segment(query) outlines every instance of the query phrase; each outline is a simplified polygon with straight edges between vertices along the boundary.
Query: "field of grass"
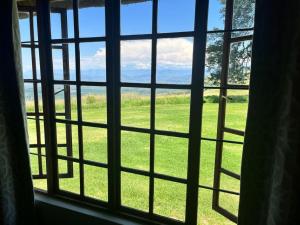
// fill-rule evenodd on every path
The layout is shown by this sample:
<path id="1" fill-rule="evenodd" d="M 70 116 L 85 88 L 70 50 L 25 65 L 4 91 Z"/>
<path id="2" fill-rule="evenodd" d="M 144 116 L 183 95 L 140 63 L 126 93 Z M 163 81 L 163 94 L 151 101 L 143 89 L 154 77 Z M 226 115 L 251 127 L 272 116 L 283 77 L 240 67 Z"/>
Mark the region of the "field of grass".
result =
<path id="1" fill-rule="evenodd" d="M 188 140 L 183 138 L 155 135 L 155 172 L 172 176 L 183 178 L 187 177 Z M 189 93 L 171 93 L 167 94 L 158 94 L 156 100 L 155 125 L 156 129 L 161 130 L 184 132 L 188 132 L 189 118 Z M 186 189 L 185 185 L 155 178 L 154 187 L 154 212 L 157 214 L 178 219 L 184 221 Z M 142 133 L 121 131 L 121 165 L 125 167 L 149 171 L 149 155 L 150 135 Z M 150 128 L 150 95 L 133 93 L 125 90 L 122 95 L 121 114 L 121 124 L 125 126 Z M 123 205 L 145 211 L 148 209 L 149 177 L 121 172 L 121 200 Z M 83 127 L 83 141 L 84 159 L 98 162 L 107 163 L 107 134 L 106 129 L 89 127 Z M 85 195 L 90 197 L 107 201 L 107 169 L 85 165 L 84 170 Z M 246 92 L 236 91 L 229 91 L 229 95 L 233 96 L 227 105 L 226 127 L 244 130 L 245 125 L 247 104 Z M 199 211 L 198 220 L 200 225 L 229 225 L 234 224 L 216 212 L 212 208 L 212 191 L 199 188 Z M 216 138 L 218 105 L 216 100 L 218 93 L 214 91 L 206 91 L 203 109 L 202 132 L 199 136 L 211 138 Z M 106 105 L 105 96 L 89 94 L 82 97 L 82 116 L 84 121 L 106 123 Z M 201 141 L 200 185 L 213 186 L 213 179 L 215 156 L 215 141 Z M 242 146 L 234 144 L 224 144 L 223 167 L 239 174 L 241 163 L 241 154 Z M 79 194 L 79 165 L 74 162 L 74 178 L 59 179 L 59 188 Z M 220 205 L 231 212 L 237 214 L 238 202 L 238 197 L 230 194 L 220 194 Z M 239 182 L 231 177 L 221 175 L 221 188 L 235 191 L 239 191 Z M 77 126 L 72 124 L 73 146 L 74 157 L 78 158 Z M 65 143 L 65 126 L 57 123 L 58 143 Z M 30 143 L 36 142 L 34 121 L 29 120 L 28 125 L 29 129 Z M 37 173 L 38 169 L 36 156 L 31 156 L 31 161 L 33 174 Z M 63 111 L 63 99 L 57 97 L 56 102 L 57 113 Z M 45 180 L 34 180 L 35 187 L 46 189 L 46 184 Z M 59 173 L 66 172 L 66 161 L 59 159 Z M 72 98 L 72 119 L 77 120 L 75 98 Z M 226 134 L 225 139 L 242 141 L 241 137 Z M 66 155 L 66 149 L 58 148 L 59 154 Z M 30 101 L 27 105 L 28 112 L 34 107 Z"/>

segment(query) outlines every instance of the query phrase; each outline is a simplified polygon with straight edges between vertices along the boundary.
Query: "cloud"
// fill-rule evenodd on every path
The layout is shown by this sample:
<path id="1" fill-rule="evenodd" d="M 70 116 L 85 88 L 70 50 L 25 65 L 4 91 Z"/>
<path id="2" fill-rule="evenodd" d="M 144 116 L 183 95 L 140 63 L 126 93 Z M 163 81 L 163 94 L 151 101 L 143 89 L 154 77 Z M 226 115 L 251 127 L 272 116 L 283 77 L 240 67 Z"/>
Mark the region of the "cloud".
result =
<path id="1" fill-rule="evenodd" d="M 184 38 L 172 38 L 168 39 L 158 39 L 157 44 L 157 67 L 164 69 L 182 69 L 191 68 L 192 62 L 192 58 L 193 44 L 192 39 Z M 134 40 L 132 41 L 121 41 L 121 64 L 122 68 L 127 69 L 151 69 L 151 40 Z M 100 69 L 105 69 L 106 65 L 106 50 L 104 47 L 98 49 L 95 53 L 88 56 L 82 56 L 80 60 L 81 64 L 81 70 Z M 62 69 L 62 59 L 57 54 L 53 54 L 53 68 L 58 70 Z M 70 57 L 69 61 L 71 70 L 75 70 L 75 61 L 74 54 L 69 53 Z M 32 67 L 25 61 L 23 67 L 26 70 Z"/>
<path id="2" fill-rule="evenodd" d="M 157 67 L 167 69 L 175 69 L 190 68 L 192 64 L 192 56 L 193 44 L 191 39 L 183 38 L 176 38 L 172 39 L 159 39 L 157 43 Z M 147 69 L 151 68 L 151 40 L 136 40 L 132 41 L 121 41 L 121 64 L 122 68 L 127 69 Z M 99 48 L 93 56 L 89 57 L 85 57 L 81 58 L 81 69 L 105 69 L 105 61 L 106 53 L 105 48 Z"/>

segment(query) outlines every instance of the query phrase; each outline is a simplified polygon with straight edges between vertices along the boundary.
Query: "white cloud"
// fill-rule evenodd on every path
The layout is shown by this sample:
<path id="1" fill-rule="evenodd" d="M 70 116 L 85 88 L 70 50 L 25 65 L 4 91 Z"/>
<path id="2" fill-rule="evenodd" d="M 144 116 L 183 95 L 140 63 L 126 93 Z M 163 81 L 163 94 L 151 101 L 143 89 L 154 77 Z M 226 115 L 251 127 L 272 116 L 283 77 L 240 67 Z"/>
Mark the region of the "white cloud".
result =
<path id="1" fill-rule="evenodd" d="M 183 38 L 173 38 L 168 39 L 158 39 L 157 46 L 157 67 L 167 69 L 179 69 L 190 68 L 192 64 L 192 56 L 193 44 L 191 39 Z M 149 69 L 151 66 L 151 40 L 136 40 L 132 41 L 121 41 L 121 63 L 123 68 L 130 69 Z M 96 69 L 104 69 L 106 66 L 106 48 L 99 48 L 93 55 L 81 57 L 81 70 Z M 62 62 L 61 58 L 54 54 L 53 57 L 53 61 L 54 69 L 62 69 Z M 74 56 L 69 59 L 70 69 L 75 69 L 75 61 Z M 24 70 L 31 68 L 31 64 L 24 62 L 25 65 L 23 65 Z"/>
<path id="2" fill-rule="evenodd" d="M 190 68 L 192 64 L 192 56 L 193 44 L 190 39 L 182 38 L 175 38 L 173 39 L 159 39 L 157 45 L 157 66 L 161 68 L 171 68 L 173 69 Z M 121 41 L 121 67 L 129 69 L 149 69 L 151 66 L 151 40 L 135 40 L 133 41 Z M 85 57 L 81 58 L 81 69 L 101 69 L 105 68 L 105 62 L 106 52 L 104 48 L 99 48 L 93 56 L 89 57 Z"/>

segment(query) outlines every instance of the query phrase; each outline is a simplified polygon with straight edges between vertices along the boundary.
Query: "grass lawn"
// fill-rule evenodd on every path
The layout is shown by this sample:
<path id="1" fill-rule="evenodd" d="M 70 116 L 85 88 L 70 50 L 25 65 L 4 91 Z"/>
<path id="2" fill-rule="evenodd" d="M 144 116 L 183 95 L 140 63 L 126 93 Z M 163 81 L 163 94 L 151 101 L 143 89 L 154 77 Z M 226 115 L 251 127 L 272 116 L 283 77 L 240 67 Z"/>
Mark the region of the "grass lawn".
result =
<path id="1" fill-rule="evenodd" d="M 171 137 L 155 135 L 155 172 L 182 178 L 187 178 L 188 140 L 184 138 Z M 188 132 L 189 116 L 189 93 L 170 93 L 168 94 L 158 94 L 156 100 L 155 125 L 156 129 L 183 132 Z M 154 212 L 157 214 L 178 219 L 184 221 L 186 189 L 185 185 L 155 178 L 154 185 Z M 149 171 L 149 155 L 150 135 L 142 133 L 121 131 L 121 165 L 126 167 Z M 146 128 L 150 128 L 150 93 L 136 94 L 141 92 L 130 93 L 130 90 L 122 89 L 121 120 L 121 125 Z M 121 172 L 121 200 L 123 205 L 147 211 L 148 209 L 149 177 Z M 106 129 L 87 127 L 83 127 L 83 137 L 84 159 L 100 162 L 107 163 L 107 136 Z M 107 201 L 107 169 L 84 165 L 84 171 L 85 195 L 90 197 Z M 212 208 L 212 191 L 199 188 L 199 207 L 198 224 L 209 225 L 228 225 L 233 223 L 216 212 Z M 104 96 L 90 94 L 82 97 L 83 115 L 84 121 L 106 123 L 106 102 Z M 212 187 L 215 157 L 215 142 L 209 141 L 202 141 L 201 145 L 200 184 Z M 207 100 L 203 107 L 203 120 L 201 137 L 216 138 L 218 105 Z M 226 127 L 244 130 L 245 126 L 247 102 L 227 103 Z M 240 173 L 242 145 L 224 144 L 223 167 L 237 173 Z M 79 165 L 74 162 L 74 178 L 59 179 L 59 188 L 79 194 Z M 238 197 L 230 194 L 220 194 L 220 205 L 236 214 L 238 206 Z M 230 190 L 239 191 L 239 182 L 231 177 L 221 175 L 221 188 Z M 74 157 L 78 157 L 77 126 L 72 124 L 73 145 Z M 65 143 L 65 126 L 57 123 L 58 143 Z M 34 121 L 29 120 L 28 125 L 31 144 L 36 142 Z M 38 169 L 36 156 L 31 156 L 31 161 L 33 174 L 37 173 Z M 46 189 L 46 180 L 34 180 L 35 187 Z M 66 161 L 59 159 L 59 173 L 66 172 Z M 58 112 L 63 110 L 63 102 L 62 98 L 56 98 L 56 108 Z M 72 98 L 72 118 L 76 119 L 76 109 L 75 98 Z M 225 139 L 242 141 L 241 137 L 226 134 Z M 248 93 L 231 91 L 228 95 L 240 96 Z M 59 154 L 66 155 L 65 148 L 58 148 Z M 217 95 L 217 92 L 207 91 L 205 96 Z M 27 108 L 30 112 L 33 108 L 32 103 L 28 101 Z"/>

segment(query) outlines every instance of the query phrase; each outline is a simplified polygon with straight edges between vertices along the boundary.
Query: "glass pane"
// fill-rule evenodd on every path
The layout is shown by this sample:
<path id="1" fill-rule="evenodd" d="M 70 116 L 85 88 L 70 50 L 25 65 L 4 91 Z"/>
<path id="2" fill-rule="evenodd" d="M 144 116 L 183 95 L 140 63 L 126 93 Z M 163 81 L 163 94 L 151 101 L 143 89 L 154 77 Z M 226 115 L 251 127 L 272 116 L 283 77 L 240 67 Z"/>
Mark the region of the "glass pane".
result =
<path id="1" fill-rule="evenodd" d="M 212 200 L 213 192 L 210 190 L 208 190 L 200 188 L 199 190 L 198 207 L 198 225 L 233 225 L 237 224 L 231 221 L 227 218 L 223 216 L 219 213 L 212 209 Z"/>
<path id="2" fill-rule="evenodd" d="M 205 76 L 204 85 L 209 87 L 214 86 L 220 86 L 220 79 L 222 68 L 223 43 L 223 34 L 221 33 L 216 33 L 214 34 L 208 34 L 207 36 L 206 49 L 205 72 Z"/>
<path id="3" fill-rule="evenodd" d="M 219 204 L 220 206 L 234 215 L 238 216 L 239 201 L 239 197 L 238 195 L 234 195 L 225 193 L 220 193 L 219 200 Z"/>
<path id="4" fill-rule="evenodd" d="M 220 183 L 220 188 L 226 190 L 237 192 L 241 191 L 240 190 L 240 180 L 237 179 L 222 173 L 221 172 Z"/>
<path id="5" fill-rule="evenodd" d="M 184 90 L 159 89 L 158 89 L 156 91 L 156 101 L 155 105 L 156 109 L 155 116 L 156 119 L 155 124 L 157 130 L 175 131 L 180 132 L 188 132 L 189 128 L 190 104 L 190 91 Z"/>
<path id="6" fill-rule="evenodd" d="M 64 9 L 63 10 L 62 5 L 68 6 L 66 7 L 72 8 L 72 2 L 71 2 L 67 0 L 63 0 L 61 1 L 51 1 L 50 3 L 51 15 L 50 13 L 51 31 L 51 35 L 52 39 L 71 38 L 75 37 L 74 36 L 74 29 L 73 10 L 71 9 Z M 66 23 L 65 32 L 63 36 L 62 35 L 62 21 L 65 20 L 61 18 L 65 17 Z M 60 9 L 58 10 L 62 13 L 59 13 L 57 9 Z"/>
<path id="7" fill-rule="evenodd" d="M 136 3 L 130 3 L 123 1 L 121 1 L 121 34 L 123 35 L 136 34 L 146 34 L 151 33 L 152 29 L 152 1 L 136 1 Z"/>
<path id="8" fill-rule="evenodd" d="M 173 32 L 192 31 L 194 30 L 195 8 L 195 0 L 159 0 L 158 3 L 158 30 L 160 33 L 169 32 Z"/>
<path id="9" fill-rule="evenodd" d="M 73 44 L 55 44 L 57 45 L 52 45 L 52 53 L 53 67 L 54 79 L 57 80 L 76 80 L 75 63 L 75 45 Z"/>
<path id="10" fill-rule="evenodd" d="M 56 124 L 57 130 L 57 144 L 59 145 L 57 149 L 58 153 L 58 155 L 67 156 L 75 158 L 79 158 L 78 145 L 78 126 L 74 125 L 62 124 L 63 123 L 58 123 Z M 71 138 L 67 139 L 66 140 L 67 134 L 71 136 L 68 136 Z M 68 130 L 68 133 L 64 133 L 67 132 Z"/>
<path id="11" fill-rule="evenodd" d="M 81 89 L 82 112 L 82 120 L 86 122 L 102 123 L 106 123 L 107 121 L 107 113 L 106 92 L 106 87 L 86 86 L 82 86 Z"/>
<path id="12" fill-rule="evenodd" d="M 39 165 L 38 156 L 36 155 L 31 154 L 30 157 L 30 159 L 31 171 L 33 175 L 38 175 L 39 173 Z"/>
<path id="13" fill-rule="evenodd" d="M 29 48 L 23 48 L 25 47 L 21 48 L 22 58 L 22 62 L 23 78 L 26 79 L 33 79 L 32 64 L 32 58 L 31 49 Z"/>
<path id="14" fill-rule="evenodd" d="M 36 77 L 37 79 L 41 79 L 40 66 L 39 50 L 37 47 L 35 50 L 35 55 L 36 63 L 35 61 L 36 65 L 36 74 L 37 72 Z"/>
<path id="15" fill-rule="evenodd" d="M 56 85 L 54 86 L 55 96 L 55 104 L 56 118 L 60 119 L 73 120 L 77 120 L 77 99 L 76 86 L 74 85 Z"/>
<path id="16" fill-rule="evenodd" d="M 104 0 L 97 3 L 93 2 L 89 2 L 85 0 L 79 0 L 79 31 L 80 37 L 90 37 L 101 36 L 105 36 L 105 13 Z"/>
<path id="17" fill-rule="evenodd" d="M 53 8 L 52 11 L 50 14 L 51 30 L 51 38 L 54 39 L 60 39 L 62 38 L 61 15 L 60 13 L 55 13 Z"/>
<path id="18" fill-rule="evenodd" d="M 192 67 L 193 49 L 193 38 L 169 38 L 167 39 L 158 39 L 157 44 L 157 83 L 176 84 L 190 84 L 191 82 Z"/>
<path id="19" fill-rule="evenodd" d="M 159 135 L 155 135 L 155 172 L 176 177 L 187 178 L 187 171 L 188 149 L 188 139 L 165 136 Z"/>
<path id="20" fill-rule="evenodd" d="M 233 29 L 251 28 L 252 27 L 254 26 L 254 22 L 255 4 L 255 0 L 234 0 L 233 14 L 233 18 L 232 25 Z"/>
<path id="21" fill-rule="evenodd" d="M 35 106 L 34 97 L 34 93 L 33 84 L 31 83 L 24 83 L 25 101 L 26 107 L 26 111 L 27 113 L 31 112 L 35 112 Z"/>
<path id="22" fill-rule="evenodd" d="M 136 209 L 144 211 L 148 211 L 149 203 L 149 177 L 131 174 L 129 173 L 122 172 L 121 175 L 121 197 L 122 205 L 130 207 Z"/>
<path id="23" fill-rule="evenodd" d="M 225 123 L 225 127 L 236 129 L 241 131 L 245 131 L 247 115 L 248 107 L 248 99 L 249 91 L 245 90 L 228 90 L 227 95 L 226 114 Z"/>
<path id="24" fill-rule="evenodd" d="M 81 77 L 81 81 L 90 81 L 105 82 L 106 80 L 106 47 L 104 42 L 91 42 L 87 43 L 80 43 L 80 65 Z"/>
<path id="25" fill-rule="evenodd" d="M 177 183 L 163 180 L 159 179 L 155 179 L 154 186 L 154 213 L 160 215 L 167 217 L 173 218 L 179 220 L 184 221 L 185 217 L 186 195 L 186 185 L 184 184 Z"/>
<path id="26" fill-rule="evenodd" d="M 151 83 L 151 40 L 135 40 L 133 41 L 121 41 L 121 82 L 146 83 Z"/>
<path id="27" fill-rule="evenodd" d="M 22 42 L 29 41 L 30 41 L 30 28 L 29 13 L 20 11 L 19 14 L 19 28 L 21 32 L 20 33 L 20 37 Z"/>
<path id="28" fill-rule="evenodd" d="M 108 201 L 108 182 L 107 169 L 105 168 L 96 167 L 94 166 L 84 165 L 84 184 L 85 196 L 104 201 Z"/>
<path id="29" fill-rule="evenodd" d="M 238 85 L 249 84 L 250 75 L 251 63 L 252 45 L 252 41 L 242 41 L 244 42 L 240 42 L 232 43 L 230 47 L 229 69 L 228 74 L 228 84 L 233 84 Z"/>
<path id="30" fill-rule="evenodd" d="M 237 144 L 223 143 L 222 165 L 222 168 L 226 169 L 233 172 L 237 174 L 240 174 L 241 170 L 242 155 L 243 149 L 243 145 L 241 144 Z"/>
<path id="31" fill-rule="evenodd" d="M 121 124 L 125 126 L 148 128 L 150 127 L 150 89 L 146 88 L 122 88 L 121 91 Z"/>
<path id="32" fill-rule="evenodd" d="M 209 0 L 209 4 L 208 19 L 208 28 L 207 26 L 208 31 L 215 30 L 223 30 L 224 28 L 224 13 L 226 1 L 214 0 Z"/>
<path id="33" fill-rule="evenodd" d="M 201 141 L 201 150 L 200 165 L 200 169 L 199 184 L 211 187 L 213 187 L 214 177 L 215 160 L 215 156 L 216 142 L 210 141 Z"/>
<path id="34" fill-rule="evenodd" d="M 150 134 L 139 133 L 135 132 L 122 131 L 121 134 L 121 163 L 123 167 L 133 168 L 142 170 L 149 171 L 149 162 L 150 158 L 149 154 L 150 142 Z"/>
<path id="35" fill-rule="evenodd" d="M 106 129 L 91 127 L 83 126 L 83 151 L 84 159 L 87 160 L 105 163 L 107 162 L 107 131 Z"/>
<path id="36" fill-rule="evenodd" d="M 80 192 L 80 185 L 79 168 L 79 164 L 74 162 L 69 161 L 69 163 L 73 164 L 73 175 L 74 176 L 65 178 L 63 177 L 59 177 L 59 189 L 77 194 L 81 193 Z M 58 174 L 67 174 L 68 170 L 68 161 L 64 160 L 58 160 Z"/>
<path id="37" fill-rule="evenodd" d="M 27 122 L 27 126 L 29 138 L 29 143 L 32 144 L 37 144 L 37 136 L 36 125 L 36 121 L 31 119 L 28 119 Z"/>
<path id="38" fill-rule="evenodd" d="M 219 90 L 215 89 L 207 89 L 205 90 L 204 91 L 204 102 L 202 112 L 202 120 L 201 137 L 209 138 L 213 138 L 213 139 L 217 138 L 217 128 L 218 120 L 219 100 Z"/>

